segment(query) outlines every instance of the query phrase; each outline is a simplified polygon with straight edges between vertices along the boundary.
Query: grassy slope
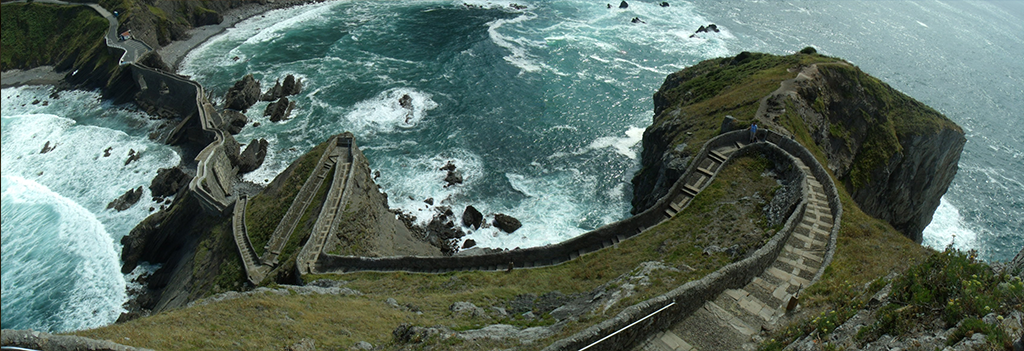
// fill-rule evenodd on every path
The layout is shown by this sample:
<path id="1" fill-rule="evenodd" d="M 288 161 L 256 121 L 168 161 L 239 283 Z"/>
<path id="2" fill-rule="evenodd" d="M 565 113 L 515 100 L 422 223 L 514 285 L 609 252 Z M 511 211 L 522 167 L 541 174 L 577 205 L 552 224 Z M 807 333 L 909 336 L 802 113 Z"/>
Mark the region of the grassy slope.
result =
<path id="1" fill-rule="evenodd" d="M 0 34 L 3 49 L 0 55 L 0 69 L 25 69 L 43 65 L 58 65 L 68 59 L 72 63 L 81 63 L 93 56 L 105 52 L 103 37 L 108 26 L 107 21 L 90 8 L 82 6 L 72 6 L 26 3 L 2 4 L 2 30 Z"/>
<path id="2" fill-rule="evenodd" d="M 559 335 L 525 347 L 535 349 L 598 322 L 632 304 L 665 292 L 690 280 L 697 279 L 729 262 L 729 258 L 721 253 L 706 257 L 693 243 L 731 245 L 730 238 L 697 230 L 717 220 L 706 213 L 731 210 L 734 203 L 756 191 L 768 199 L 776 186 L 774 179 L 760 177 L 767 164 L 763 159 L 745 158 L 725 169 L 710 187 L 699 195 L 692 205 L 674 219 L 654 228 L 646 234 L 619 244 L 616 248 L 600 251 L 555 267 L 516 270 L 510 273 L 464 272 L 438 275 L 397 273 L 363 273 L 309 278 L 345 279 L 347 286 L 366 294 L 360 297 L 316 296 L 263 296 L 233 300 L 165 313 L 117 325 L 75 333 L 80 335 L 158 349 L 216 349 L 237 347 L 236 342 L 244 348 L 278 349 L 308 336 L 316 340 L 318 347 L 348 347 L 361 339 L 377 344 L 390 342 L 392 330 L 402 323 L 426 326 L 443 325 L 458 330 L 499 322 L 522 326 L 554 323 L 549 317 L 531 321 L 518 318 L 488 321 L 449 314 L 448 307 L 456 301 L 469 301 L 481 306 L 503 306 L 515 296 L 529 293 L 540 294 L 557 291 L 567 294 L 590 291 L 614 278 L 632 271 L 642 262 L 660 260 L 670 266 L 681 267 L 680 272 L 658 271 L 651 276 L 652 285 L 639 288 L 633 296 L 625 298 L 603 313 L 588 316 L 567 326 Z M 421 310 L 423 314 L 393 309 L 382 303 L 386 298 L 396 298 L 400 304 L 410 304 Z M 732 223 L 764 222 L 759 210 L 732 219 Z M 474 349 L 479 345 L 449 341 L 440 343 L 443 348 Z M 729 228 L 729 223 L 717 223 L 720 227 Z"/>

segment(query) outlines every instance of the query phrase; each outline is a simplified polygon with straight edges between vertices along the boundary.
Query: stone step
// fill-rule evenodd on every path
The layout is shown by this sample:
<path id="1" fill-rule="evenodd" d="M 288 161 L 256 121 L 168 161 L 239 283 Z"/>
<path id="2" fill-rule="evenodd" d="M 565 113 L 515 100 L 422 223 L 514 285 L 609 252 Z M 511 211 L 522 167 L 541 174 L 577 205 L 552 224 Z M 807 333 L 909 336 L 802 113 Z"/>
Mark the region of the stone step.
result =
<path id="1" fill-rule="evenodd" d="M 708 155 L 710 157 L 717 163 L 722 163 L 728 158 L 717 150 L 711 150 Z"/>
<path id="2" fill-rule="evenodd" d="M 750 337 L 737 331 L 707 308 L 707 303 L 698 309 L 686 319 L 672 327 L 671 331 L 693 346 L 695 350 L 737 350 L 742 349 L 743 340 Z"/>

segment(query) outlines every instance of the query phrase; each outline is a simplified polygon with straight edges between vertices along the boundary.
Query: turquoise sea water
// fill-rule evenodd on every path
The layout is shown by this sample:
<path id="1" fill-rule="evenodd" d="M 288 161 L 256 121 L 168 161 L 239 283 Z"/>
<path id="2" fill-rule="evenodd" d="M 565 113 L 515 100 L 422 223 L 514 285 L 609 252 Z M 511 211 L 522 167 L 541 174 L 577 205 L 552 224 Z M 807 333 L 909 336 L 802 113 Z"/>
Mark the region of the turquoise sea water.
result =
<path id="1" fill-rule="evenodd" d="M 426 219 L 434 209 L 422 201 L 429 198 L 458 212 L 471 204 L 487 215 L 499 212 L 517 216 L 525 226 L 512 235 L 487 227 L 467 236 L 486 246 L 513 248 L 558 242 L 629 215 L 630 179 L 639 166 L 639 141 L 653 114 L 651 97 L 668 74 L 708 58 L 753 51 L 787 54 L 812 44 L 823 54 L 843 57 L 911 96 L 933 106 L 964 127 L 968 137 L 958 176 L 924 235 L 926 245 L 942 248 L 955 238 L 957 247 L 978 249 L 985 260 L 1009 260 L 1024 244 L 1024 139 L 1013 127 L 1024 120 L 1024 66 L 1018 58 L 1024 56 L 1024 8 L 1011 2 L 755 1 L 671 1 L 668 9 L 651 2 L 632 1 L 628 9 L 607 9 L 604 3 L 576 0 L 524 2 L 527 10 L 466 9 L 460 1 L 336 1 L 270 12 L 242 23 L 190 54 L 181 68 L 219 97 L 239 77 L 252 72 L 267 87 L 288 73 L 304 79 L 291 120 L 276 124 L 261 115 L 266 103 L 259 103 L 246 114 L 261 127 L 248 126 L 237 139 L 265 138 L 271 142 L 267 163 L 244 179 L 265 184 L 299 155 L 333 134 L 352 130 L 389 195 L 389 204 Z M 146 117 L 94 102 L 95 94 L 68 95 L 44 108 L 29 102 L 49 94 L 44 88 L 3 89 L 3 327 L 69 331 L 113 322 L 124 299 L 124 278 L 118 271 L 118 239 L 145 215 L 151 204 L 143 203 L 121 215 L 102 208 L 130 187 L 147 184 L 157 168 L 178 163 L 173 150 L 145 140 Z M 452 159 L 466 178 L 463 184 L 444 189 L 442 166 Z M 52 153 L 38 154 L 45 140 L 86 143 L 76 149 L 58 146 Z M 126 148 L 147 149 L 141 162 L 122 166 Z M 724 31 L 689 39 L 697 26 L 716 23 Z M 397 101 L 405 93 L 413 98 L 414 111 L 402 110 Z M 96 154 L 113 145 L 119 158 L 111 161 Z M 54 276 L 55 281 L 36 282 L 39 276 Z M 629 23 L 636 16 L 645 24 Z"/>

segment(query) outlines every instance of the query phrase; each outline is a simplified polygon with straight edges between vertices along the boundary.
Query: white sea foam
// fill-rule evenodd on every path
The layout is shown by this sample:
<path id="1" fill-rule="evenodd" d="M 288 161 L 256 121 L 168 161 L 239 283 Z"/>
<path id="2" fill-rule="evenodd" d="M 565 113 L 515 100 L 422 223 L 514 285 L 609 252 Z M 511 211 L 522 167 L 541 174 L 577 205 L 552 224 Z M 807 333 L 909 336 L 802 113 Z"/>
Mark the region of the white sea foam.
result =
<path id="1" fill-rule="evenodd" d="M 578 225 L 587 219 L 581 218 L 585 211 L 585 205 L 578 202 L 579 192 L 594 187 L 595 180 L 582 174 L 577 170 L 574 169 L 535 177 L 512 173 L 506 173 L 506 178 L 513 188 L 527 197 L 511 206 L 498 203 L 489 203 L 474 205 L 486 216 L 485 221 L 492 221 L 495 213 L 503 213 L 517 218 L 524 225 L 513 233 L 506 233 L 494 227 L 482 228 L 471 232 L 462 240 L 473 239 L 480 246 L 484 247 L 512 249 L 518 247 L 535 247 L 560 242 L 576 236 L 586 231 Z"/>
<path id="2" fill-rule="evenodd" d="M 374 98 L 356 103 L 352 110 L 345 115 L 345 128 L 359 135 L 368 135 L 378 133 L 389 133 L 394 131 L 398 128 L 413 128 L 427 116 L 427 111 L 437 108 L 438 104 L 431 99 L 432 95 L 412 88 L 393 88 L 380 93 Z M 400 101 L 407 94 L 411 99 L 411 109 L 401 106 Z"/>
<path id="3" fill-rule="evenodd" d="M 923 230 L 923 240 L 922 244 L 937 250 L 942 250 L 951 244 L 957 249 L 964 250 L 977 249 L 978 245 L 977 241 L 978 237 L 977 233 L 966 225 L 961 217 L 957 208 L 948 202 L 944 196 L 940 199 L 940 204 L 933 215 L 932 222 Z"/>
<path id="4" fill-rule="evenodd" d="M 158 169 L 176 165 L 181 158 L 170 147 L 149 141 L 147 134 L 153 123 L 143 114 L 100 102 L 95 92 L 62 92 L 60 99 L 51 99 L 47 88 L 25 87 L 3 90 L 2 137 L 3 207 L 3 315 L 5 327 L 63 331 L 99 326 L 113 322 L 117 317 L 125 297 L 124 276 L 120 274 L 119 239 L 150 213 L 149 208 L 160 207 L 149 194 L 148 185 Z M 105 206 L 128 190 L 143 186 L 143 196 L 137 204 L 121 213 Z M 126 165 L 127 156 L 133 150 L 142 157 Z M 47 101 L 48 106 L 30 104 L 36 99 Z M 45 153 L 40 152 L 48 141 L 53 149 Z"/>
<path id="5" fill-rule="evenodd" d="M 384 171 L 377 182 L 389 192 L 389 206 L 412 214 L 417 217 L 417 224 L 426 225 L 434 214 L 434 208 L 443 205 L 452 207 L 453 209 L 464 210 L 465 205 L 458 206 L 454 201 L 465 196 L 465 189 L 471 188 L 482 180 L 485 165 L 479 156 L 465 149 L 454 149 L 436 155 L 400 157 L 374 161 L 382 168 L 396 171 Z M 450 161 L 454 164 L 463 177 L 463 183 L 449 187 L 444 182 L 447 172 L 439 169 Z M 423 201 L 429 198 L 434 199 L 434 205 L 428 205 Z"/>
<path id="6" fill-rule="evenodd" d="M 6 328 L 66 331 L 102 326 L 114 322 L 123 310 L 122 305 L 126 300 L 125 281 L 119 270 L 119 258 L 112 239 L 95 215 L 73 201 L 54 192 L 37 182 L 16 176 L 3 175 L 2 180 L 2 267 L 3 273 L 2 286 L 3 322 Z"/>
<path id="7" fill-rule="evenodd" d="M 627 137 L 601 137 L 594 140 L 589 147 L 593 149 L 613 148 L 618 154 L 625 156 L 631 159 L 636 159 L 637 155 L 639 151 L 636 147 L 640 142 L 643 136 L 644 128 L 633 127 L 629 127 L 625 133 Z"/>
<path id="8" fill-rule="evenodd" d="M 498 46 L 509 50 L 511 54 L 504 57 L 506 61 L 526 72 L 538 72 L 545 66 L 537 60 L 537 58 L 529 53 L 529 47 L 538 45 L 523 37 L 513 37 L 502 34 L 499 30 L 504 26 L 510 24 L 516 24 L 534 19 L 538 16 L 529 12 L 512 19 L 498 19 L 488 23 L 488 33 L 493 43 Z"/>

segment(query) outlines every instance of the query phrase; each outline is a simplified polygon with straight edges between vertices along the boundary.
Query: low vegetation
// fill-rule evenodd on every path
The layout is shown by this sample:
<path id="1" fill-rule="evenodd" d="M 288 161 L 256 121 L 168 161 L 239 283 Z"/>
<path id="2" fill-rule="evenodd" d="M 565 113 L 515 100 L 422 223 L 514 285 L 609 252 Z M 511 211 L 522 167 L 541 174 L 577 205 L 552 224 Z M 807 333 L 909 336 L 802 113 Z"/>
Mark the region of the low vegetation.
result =
<path id="1" fill-rule="evenodd" d="M 2 7 L 2 30 L 0 34 L 3 49 L 0 55 L 0 70 L 26 69 L 44 65 L 52 65 L 70 67 L 86 62 L 94 56 L 105 53 L 106 48 L 103 37 L 108 27 L 108 22 L 96 12 L 90 8 L 82 6 L 27 3 L 4 3 Z"/>

